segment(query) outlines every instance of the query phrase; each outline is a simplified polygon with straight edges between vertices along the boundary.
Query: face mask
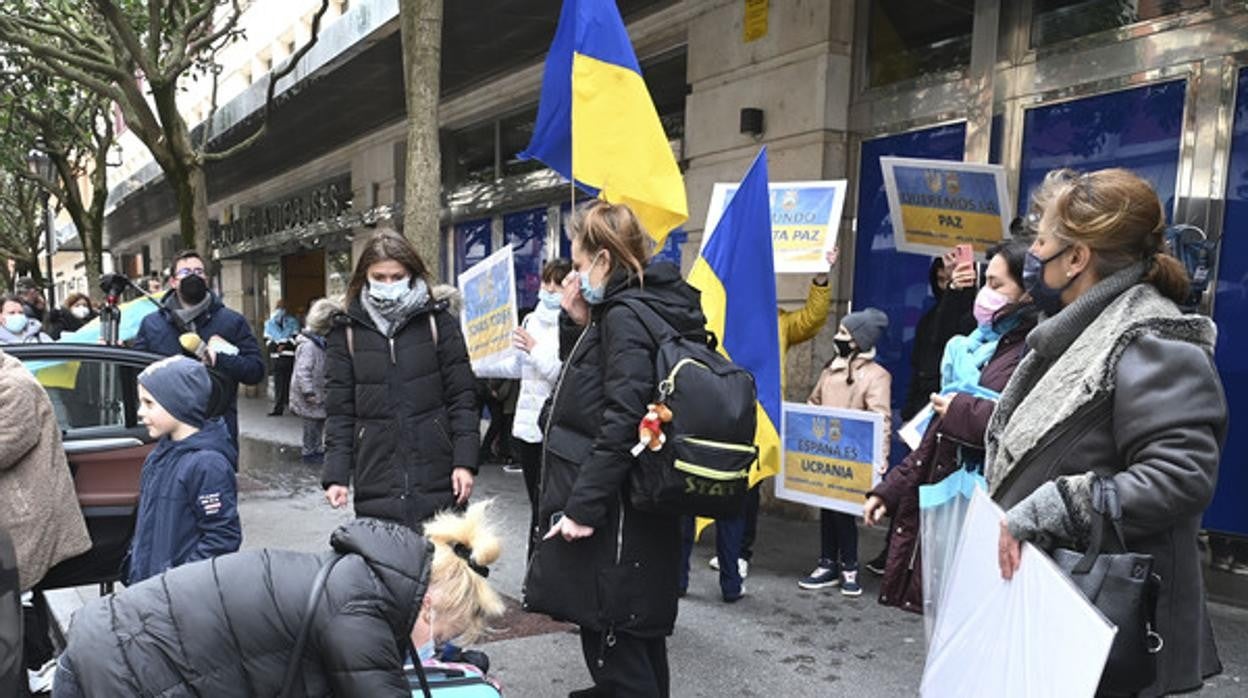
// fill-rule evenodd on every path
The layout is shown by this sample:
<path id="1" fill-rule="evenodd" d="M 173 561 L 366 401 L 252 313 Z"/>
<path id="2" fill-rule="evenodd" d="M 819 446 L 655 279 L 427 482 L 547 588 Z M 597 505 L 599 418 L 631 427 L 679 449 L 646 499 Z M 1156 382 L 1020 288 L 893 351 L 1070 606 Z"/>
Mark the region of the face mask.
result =
<path id="1" fill-rule="evenodd" d="M 430 608 L 430 618 L 429 622 L 430 634 L 428 640 L 420 645 L 417 649 L 417 660 L 423 663 L 433 658 L 435 654 L 435 647 L 433 629 L 434 612 Z"/>
<path id="2" fill-rule="evenodd" d="M 581 293 L 582 296 L 589 305 L 596 305 L 602 303 L 605 299 L 605 279 L 603 284 L 597 287 L 592 286 L 590 280 L 590 273 L 596 264 L 603 251 L 600 251 L 593 259 L 585 272 L 580 275 Z"/>
<path id="3" fill-rule="evenodd" d="M 561 307 L 562 294 L 555 292 L 551 292 L 544 290 L 539 290 L 539 299 L 542 306 L 550 310 L 555 310 Z"/>
<path id="4" fill-rule="evenodd" d="M 208 294 L 208 288 L 205 279 L 197 275 L 192 274 L 185 277 L 179 283 L 178 290 L 178 294 L 181 300 L 186 304 L 194 306 L 202 302 Z"/>
<path id="5" fill-rule="evenodd" d="M 372 280 L 369 281 L 369 294 L 373 299 L 381 301 L 393 301 L 403 297 L 411 288 L 410 278 L 405 278 L 392 282 L 380 282 Z"/>
<path id="6" fill-rule="evenodd" d="M 76 306 L 71 309 L 71 314 L 76 318 L 81 320 L 87 318 L 90 313 L 90 309 L 84 306 Z"/>
<path id="7" fill-rule="evenodd" d="M 853 350 L 850 340 L 834 339 L 834 343 L 837 351 L 839 357 L 847 358 L 850 356 Z"/>
<path id="8" fill-rule="evenodd" d="M 15 334 L 21 333 L 26 327 L 28 323 L 28 318 L 23 314 L 7 315 L 4 318 L 4 325 L 7 330 Z"/>
<path id="9" fill-rule="evenodd" d="M 1012 302 L 1007 296 L 985 285 L 977 294 L 974 305 L 973 313 L 979 326 L 991 326 L 997 313 Z"/>
<path id="10" fill-rule="evenodd" d="M 1055 288 L 1048 286 L 1044 279 L 1044 269 L 1047 264 L 1061 256 L 1072 248 L 1068 246 L 1046 259 L 1042 259 L 1030 251 L 1026 255 L 1023 274 L 1024 286 L 1031 297 L 1036 307 L 1047 315 L 1057 314 L 1063 307 L 1061 295 L 1074 281 L 1079 275 L 1073 275 L 1061 288 Z"/>

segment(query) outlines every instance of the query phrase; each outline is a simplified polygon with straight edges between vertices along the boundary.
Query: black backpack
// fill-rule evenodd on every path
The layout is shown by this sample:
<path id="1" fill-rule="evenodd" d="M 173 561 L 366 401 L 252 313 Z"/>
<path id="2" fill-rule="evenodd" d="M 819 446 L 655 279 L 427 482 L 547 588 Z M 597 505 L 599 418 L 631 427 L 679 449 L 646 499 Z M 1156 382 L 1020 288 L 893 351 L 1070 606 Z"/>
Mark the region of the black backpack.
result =
<path id="1" fill-rule="evenodd" d="M 759 453 L 754 441 L 757 421 L 756 390 L 753 375 L 714 350 L 699 332 L 697 337 L 683 336 L 639 298 L 616 301 L 634 310 L 656 343 L 655 370 L 659 380 L 652 402 L 668 406 L 673 419 L 662 426 L 667 439 L 660 451 L 643 450 L 637 457 L 638 465 L 630 470 L 630 502 L 637 510 L 728 519 L 742 514 L 748 487 L 748 474 Z"/>

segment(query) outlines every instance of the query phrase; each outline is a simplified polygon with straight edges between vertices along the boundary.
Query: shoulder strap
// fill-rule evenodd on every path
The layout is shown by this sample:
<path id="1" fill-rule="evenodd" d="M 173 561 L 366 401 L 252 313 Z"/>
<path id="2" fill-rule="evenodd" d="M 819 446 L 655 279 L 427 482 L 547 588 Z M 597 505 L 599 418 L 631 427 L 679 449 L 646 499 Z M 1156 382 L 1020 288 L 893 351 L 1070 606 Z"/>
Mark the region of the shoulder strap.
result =
<path id="1" fill-rule="evenodd" d="M 283 682 L 283 688 L 279 698 L 290 698 L 293 694 L 297 677 L 301 678 L 300 669 L 303 654 L 307 641 L 313 616 L 331 569 L 344 557 L 339 554 L 335 554 L 321 566 L 313 582 L 305 607 L 301 623 L 292 651 Z"/>
<path id="2" fill-rule="evenodd" d="M 636 298 L 624 298 L 614 302 L 631 309 L 638 316 L 648 333 L 657 344 L 676 336 L 680 336 L 671 325 L 664 320 L 645 302 Z"/>

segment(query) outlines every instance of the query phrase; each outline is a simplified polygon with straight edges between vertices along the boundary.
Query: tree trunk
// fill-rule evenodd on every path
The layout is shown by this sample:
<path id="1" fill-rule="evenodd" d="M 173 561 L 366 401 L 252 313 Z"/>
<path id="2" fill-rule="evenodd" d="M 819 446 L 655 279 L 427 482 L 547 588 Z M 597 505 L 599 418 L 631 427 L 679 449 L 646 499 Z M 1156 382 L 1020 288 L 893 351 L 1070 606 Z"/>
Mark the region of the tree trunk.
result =
<path id="1" fill-rule="evenodd" d="M 443 9 L 442 0 L 406 0 L 400 3 L 400 20 L 407 108 L 407 136 L 406 169 L 403 214 L 404 235 L 413 244 L 435 279 L 443 279 L 440 220 L 441 208 L 441 170 L 438 131 L 439 80 Z"/>
<path id="2" fill-rule="evenodd" d="M 206 178 L 202 166 L 194 165 L 190 167 L 181 167 L 171 172 L 166 170 L 166 179 L 173 188 L 177 202 L 181 237 L 184 249 L 194 249 L 206 260 L 210 259 L 211 245 L 208 228 L 208 214 Z"/>

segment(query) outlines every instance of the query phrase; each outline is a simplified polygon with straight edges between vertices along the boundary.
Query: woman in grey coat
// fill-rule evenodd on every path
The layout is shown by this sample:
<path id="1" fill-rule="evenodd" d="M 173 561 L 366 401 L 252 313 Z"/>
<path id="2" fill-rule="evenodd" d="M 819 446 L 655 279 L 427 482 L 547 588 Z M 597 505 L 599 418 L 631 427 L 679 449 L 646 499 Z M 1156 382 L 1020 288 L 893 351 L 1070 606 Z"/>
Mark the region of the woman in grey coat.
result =
<path id="1" fill-rule="evenodd" d="M 1180 314 L 1175 302 L 1187 296 L 1189 282 L 1182 265 L 1165 251 L 1162 205 L 1148 183 L 1127 170 L 1111 169 L 1079 175 L 1068 170 L 1051 172 L 1033 198 L 1041 217 L 1024 273 L 1027 290 L 1048 317 L 1027 337 L 1027 353 L 1003 393 L 990 424 L 987 439 L 987 475 L 992 496 L 1009 511 L 1000 536 L 1001 572 L 1008 580 L 1020 565 L 1020 541 L 1033 541 L 1047 550 L 1057 546 L 1087 549 L 1092 517 L 1090 486 L 1094 477 L 1111 478 L 1119 493 L 1126 546 L 1133 552 L 1153 555 L 1161 583 L 1154 626 L 1165 642 L 1157 657 L 1157 681 L 1140 695 L 1152 696 L 1199 689 L 1203 679 L 1221 671 L 1207 613 L 1197 538 L 1202 513 L 1212 499 L 1227 422 L 1226 402 L 1213 361 L 1216 328 L 1207 317 Z"/>
<path id="2" fill-rule="evenodd" d="M 302 459 L 304 463 L 319 464 L 324 460 L 323 434 L 326 417 L 325 398 L 326 379 L 324 370 L 326 339 L 334 314 L 341 312 L 341 307 L 328 299 L 320 299 L 313 303 L 306 317 L 306 327 L 296 338 L 295 358 L 290 388 L 289 404 L 291 411 L 302 419 L 303 431 Z"/>

